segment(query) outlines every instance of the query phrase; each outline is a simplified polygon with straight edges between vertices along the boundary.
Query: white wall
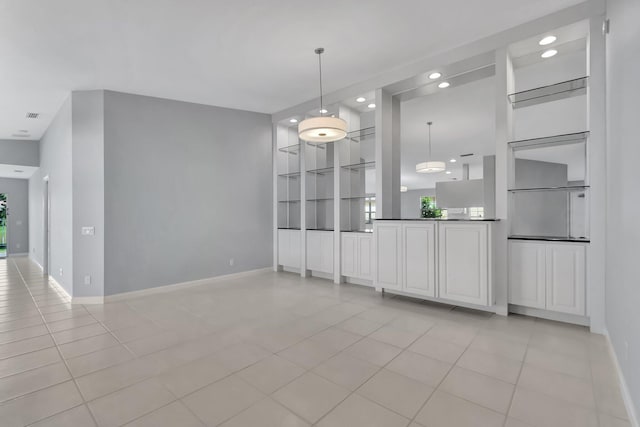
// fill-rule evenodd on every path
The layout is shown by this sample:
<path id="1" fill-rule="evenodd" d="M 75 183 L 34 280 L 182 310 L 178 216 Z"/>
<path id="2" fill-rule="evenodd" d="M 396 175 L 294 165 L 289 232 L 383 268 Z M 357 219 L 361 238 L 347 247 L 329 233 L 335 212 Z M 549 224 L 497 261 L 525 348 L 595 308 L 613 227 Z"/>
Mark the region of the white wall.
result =
<path id="1" fill-rule="evenodd" d="M 636 0 L 609 0 L 606 5 L 611 24 L 611 30 L 607 37 L 607 125 L 608 129 L 607 170 L 607 199 L 604 204 L 595 201 L 596 207 L 604 205 L 607 209 L 606 306 L 606 318 L 607 328 L 637 412 L 640 408 L 640 265 L 638 261 L 638 245 L 640 241 L 640 199 L 637 186 L 640 182 L 638 123 L 640 115 L 640 24 L 640 3 Z"/>

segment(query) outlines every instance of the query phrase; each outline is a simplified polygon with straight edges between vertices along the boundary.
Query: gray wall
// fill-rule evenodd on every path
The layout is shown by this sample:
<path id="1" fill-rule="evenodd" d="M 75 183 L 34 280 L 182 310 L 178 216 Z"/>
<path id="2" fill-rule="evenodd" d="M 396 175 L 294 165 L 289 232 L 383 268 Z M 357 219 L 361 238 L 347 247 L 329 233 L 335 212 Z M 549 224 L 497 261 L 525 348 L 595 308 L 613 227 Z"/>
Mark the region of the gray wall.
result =
<path id="1" fill-rule="evenodd" d="M 74 297 L 100 296 L 104 295 L 104 91 L 79 91 L 72 94 L 73 177 L 72 181 L 73 193 L 73 270 Z M 94 227 L 94 235 L 81 235 L 82 226 Z M 89 283 L 84 282 L 88 275 Z"/>
<path id="2" fill-rule="evenodd" d="M 50 234 L 50 258 L 49 263 L 50 273 L 65 289 L 69 294 L 73 295 L 73 268 L 72 235 L 73 228 L 72 213 L 72 101 L 70 96 L 62 106 L 40 142 L 40 169 L 29 179 L 29 234 L 30 256 L 37 262 L 42 264 L 44 247 L 43 242 L 43 178 L 48 176 L 49 180 L 51 229 Z"/>
<path id="3" fill-rule="evenodd" d="M 7 222 L 7 249 L 9 255 L 29 252 L 29 229 L 28 206 L 28 180 L 22 179 L 0 178 L 0 193 L 7 194 L 8 213 Z"/>
<path id="4" fill-rule="evenodd" d="M 640 211 L 640 199 L 638 195 L 640 147 L 638 143 L 638 95 L 640 91 L 640 47 L 639 41 L 640 3 L 636 0 L 608 0 L 608 16 L 611 22 L 611 32 L 607 36 L 607 118 L 608 122 L 607 183 L 608 187 L 606 204 L 607 208 L 606 307 L 606 318 L 607 328 L 637 412 L 640 408 L 640 321 L 640 288 L 639 284 L 640 272 L 637 250 L 640 239 L 640 223 L 637 216 Z M 600 201 L 595 200 L 596 206 L 601 206 Z M 628 342 L 628 353 L 624 348 Z"/>
<path id="5" fill-rule="evenodd" d="M 272 264 L 272 198 L 271 121 L 268 115 L 106 91 L 105 96 L 105 166 L 105 294 L 114 294 L 265 267 Z"/>
<path id="6" fill-rule="evenodd" d="M 28 166 L 39 166 L 39 142 L 30 140 L 0 140 L 0 163 L 5 164 Z"/>

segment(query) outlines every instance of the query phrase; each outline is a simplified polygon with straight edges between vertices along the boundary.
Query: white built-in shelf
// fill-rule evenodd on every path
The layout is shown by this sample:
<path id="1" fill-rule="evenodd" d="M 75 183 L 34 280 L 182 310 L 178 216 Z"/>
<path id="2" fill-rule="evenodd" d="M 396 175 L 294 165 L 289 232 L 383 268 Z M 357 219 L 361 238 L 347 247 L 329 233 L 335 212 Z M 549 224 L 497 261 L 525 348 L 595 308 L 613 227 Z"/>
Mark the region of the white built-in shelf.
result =
<path id="1" fill-rule="evenodd" d="M 508 97 L 514 108 L 520 108 L 558 100 L 586 94 L 586 90 L 588 82 L 588 77 L 583 77 L 554 84 L 509 94 Z"/>
<path id="2" fill-rule="evenodd" d="M 296 178 L 300 176 L 300 172 L 291 172 L 287 173 L 277 175 L 280 177 L 287 178 Z"/>
<path id="3" fill-rule="evenodd" d="M 298 144 L 294 144 L 289 146 L 279 148 L 278 151 L 283 152 L 289 154 L 297 155 L 300 150 L 301 146 L 298 142 Z"/>
<path id="4" fill-rule="evenodd" d="M 588 186 L 560 186 L 556 187 L 543 187 L 529 188 L 509 189 L 508 191 L 513 193 L 518 192 L 529 192 L 552 191 L 582 191 L 591 188 Z"/>
<path id="5" fill-rule="evenodd" d="M 322 168 L 319 168 L 315 169 L 307 170 L 307 173 L 317 174 L 319 175 L 323 175 L 331 173 L 333 173 L 334 168 L 332 167 L 326 167 Z"/>
<path id="6" fill-rule="evenodd" d="M 582 132 L 572 133 L 537 138 L 513 141 L 509 142 L 510 146 L 514 149 L 526 148 L 532 148 L 540 146 L 555 146 L 578 143 L 582 143 L 586 141 L 589 135 L 589 131 Z"/>
<path id="7" fill-rule="evenodd" d="M 351 141 L 358 143 L 365 139 L 367 139 L 375 136 L 375 127 L 368 127 L 353 131 L 349 132 L 345 138 Z"/>
<path id="8" fill-rule="evenodd" d="M 375 168 L 375 161 L 371 161 L 369 162 L 364 162 L 342 166 L 343 169 L 345 169 L 353 171 L 358 171 L 362 169 L 371 169 Z"/>

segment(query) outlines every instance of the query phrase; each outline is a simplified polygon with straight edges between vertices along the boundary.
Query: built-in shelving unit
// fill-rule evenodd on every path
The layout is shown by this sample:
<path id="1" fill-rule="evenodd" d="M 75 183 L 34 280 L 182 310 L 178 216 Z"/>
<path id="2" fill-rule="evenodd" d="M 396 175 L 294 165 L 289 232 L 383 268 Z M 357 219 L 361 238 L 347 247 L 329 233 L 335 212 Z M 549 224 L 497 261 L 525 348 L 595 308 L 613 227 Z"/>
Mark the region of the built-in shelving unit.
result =
<path id="1" fill-rule="evenodd" d="M 306 175 L 305 179 L 306 209 L 306 230 L 315 230 L 332 231 L 334 227 L 334 153 L 335 143 L 317 144 L 307 143 L 305 145 L 305 167 Z"/>
<path id="2" fill-rule="evenodd" d="M 562 99 L 586 94 L 588 81 L 588 77 L 583 77 L 540 87 L 517 92 L 507 95 L 514 108 L 519 108 L 526 107 L 546 102 L 556 101 Z"/>
<path id="3" fill-rule="evenodd" d="M 300 212 L 301 192 L 301 174 L 300 169 L 301 165 L 300 154 L 301 144 L 299 143 L 295 129 L 284 128 L 281 130 L 282 138 L 278 143 L 283 145 L 278 147 L 276 154 L 277 180 L 277 192 L 278 216 L 277 221 L 279 229 L 288 229 L 299 230 L 301 227 Z"/>
<path id="4" fill-rule="evenodd" d="M 374 145 L 375 141 L 375 128 L 369 127 L 350 132 L 340 144 L 341 153 L 340 158 L 340 177 L 341 231 L 349 232 L 356 231 L 368 232 L 373 230 L 373 222 L 376 212 L 375 177 L 375 170 L 376 166 Z"/>

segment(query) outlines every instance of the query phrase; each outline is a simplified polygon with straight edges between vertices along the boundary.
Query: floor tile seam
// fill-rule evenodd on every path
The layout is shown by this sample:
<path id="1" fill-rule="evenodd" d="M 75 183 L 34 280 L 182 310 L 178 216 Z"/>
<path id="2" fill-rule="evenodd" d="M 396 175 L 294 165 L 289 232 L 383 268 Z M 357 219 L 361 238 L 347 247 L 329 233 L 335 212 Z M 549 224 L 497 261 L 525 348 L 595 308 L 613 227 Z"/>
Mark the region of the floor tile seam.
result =
<path id="1" fill-rule="evenodd" d="M 174 393 L 159 379 L 159 375 L 153 375 L 141 379 L 111 392 L 101 395 L 87 401 L 82 395 L 84 403 L 87 407 L 97 425 L 100 426 L 92 410 L 90 404 L 104 398 L 121 392 L 128 388 L 132 387 L 155 378 L 162 388 L 162 389 L 168 392 L 173 398 L 171 401 L 163 405 L 125 422 L 127 424 L 132 422 L 166 406 L 168 406 L 181 399 Z"/>
<path id="2" fill-rule="evenodd" d="M 6 405 L 12 401 L 16 400 L 46 389 L 59 385 L 63 383 L 70 382 L 73 378 L 70 376 L 62 380 L 58 380 L 54 383 L 48 385 L 44 387 L 41 387 L 35 390 L 32 390 L 28 392 L 20 394 L 4 400 L 0 400 L 0 406 Z M 57 362 L 46 365 L 40 367 L 32 369 L 33 370 L 51 366 L 57 363 L 62 363 L 60 362 Z M 25 372 L 19 373 L 13 375 L 20 375 Z M 10 377 L 2 377 L 3 380 Z M 30 371 L 25 371 L 26 372 Z"/>
<path id="3" fill-rule="evenodd" d="M 72 407 L 48 416 L 46 417 L 33 422 L 33 423 L 27 425 L 28 427 L 32 426 L 36 423 L 42 422 L 53 418 L 67 411 L 70 411 L 78 408 L 83 406 L 86 407 L 87 411 L 90 412 L 88 407 L 86 406 L 86 402 L 83 401 L 81 404 Z"/>
<path id="4" fill-rule="evenodd" d="M 34 338 L 38 338 L 49 334 L 48 329 L 47 331 L 41 334 L 28 337 L 15 339 L 11 341 L 8 341 L 0 343 L 0 347 L 1 346 L 8 344 L 12 344 L 16 343 L 30 339 Z M 38 326 L 40 325 L 35 325 Z"/>
<path id="5" fill-rule="evenodd" d="M 80 390 L 79 386 L 69 367 L 69 366 L 60 349 L 57 345 L 55 347 L 57 352 L 69 375 L 74 385 L 79 397 L 84 401 L 84 397 Z M 14 265 L 24 284 L 28 289 L 27 284 L 18 266 L 15 262 L 15 260 L 13 260 Z M 51 330 L 48 324 L 45 322 L 45 326 L 49 332 L 52 337 Z M 98 425 L 97 421 L 91 412 L 90 413 L 95 424 Z M 40 308 L 38 308 L 43 321 L 45 321 L 45 319 L 40 310 Z"/>
<path id="6" fill-rule="evenodd" d="M 434 390 L 430 397 L 428 398 L 418 410 L 414 416 L 411 420 L 411 422 L 416 422 L 415 419 L 421 412 L 436 392 L 439 391 L 446 393 L 446 391 L 440 389 L 441 386 L 446 379 L 450 374 L 459 361 L 466 352 L 471 346 L 471 341 L 466 345 L 463 350 L 453 363 L 451 363 L 449 368 L 445 374 L 442 378 L 434 388 Z M 471 402 L 475 404 L 484 408 L 484 406 Z M 439 359 L 434 359 L 442 362 Z M 451 394 L 453 396 L 458 397 L 458 396 Z M 449 363 L 448 361 L 443 363 Z M 446 341 L 450 343 L 452 342 Z"/>

